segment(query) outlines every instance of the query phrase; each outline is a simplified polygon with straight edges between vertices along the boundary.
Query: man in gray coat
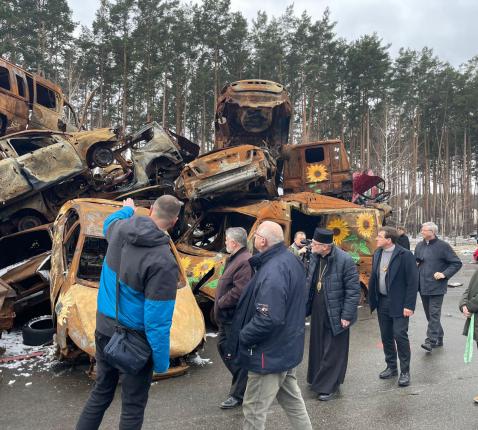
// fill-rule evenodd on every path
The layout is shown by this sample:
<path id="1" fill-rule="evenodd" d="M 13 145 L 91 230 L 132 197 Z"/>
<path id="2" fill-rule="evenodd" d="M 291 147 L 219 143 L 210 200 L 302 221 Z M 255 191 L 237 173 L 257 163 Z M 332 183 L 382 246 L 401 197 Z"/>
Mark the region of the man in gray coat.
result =
<path id="1" fill-rule="evenodd" d="M 427 222 L 422 225 L 421 232 L 424 240 L 418 243 L 415 249 L 415 257 L 417 262 L 419 274 L 419 290 L 427 320 L 428 320 L 427 336 L 421 347 L 430 353 L 434 348 L 443 346 L 443 340 L 444 332 L 440 321 L 443 298 L 447 291 L 448 280 L 462 268 L 462 263 L 449 244 L 437 237 L 438 228 L 436 224 L 432 222 Z"/>

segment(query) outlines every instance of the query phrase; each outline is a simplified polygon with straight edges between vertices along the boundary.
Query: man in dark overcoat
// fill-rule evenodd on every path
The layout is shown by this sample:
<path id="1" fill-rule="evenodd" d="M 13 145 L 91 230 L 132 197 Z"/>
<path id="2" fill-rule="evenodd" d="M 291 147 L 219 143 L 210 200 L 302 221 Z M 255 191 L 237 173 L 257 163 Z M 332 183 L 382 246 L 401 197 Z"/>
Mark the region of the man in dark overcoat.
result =
<path id="1" fill-rule="evenodd" d="M 415 256 L 418 264 L 419 278 L 419 290 L 428 324 L 426 338 L 421 347 L 430 353 L 434 348 L 443 346 L 444 331 L 440 321 L 441 317 L 441 312 L 444 296 L 447 291 L 448 280 L 461 269 L 462 263 L 449 244 L 437 237 L 438 229 L 437 225 L 432 222 L 422 224 L 421 233 L 424 239 L 416 245 L 415 252 Z"/>
<path id="2" fill-rule="evenodd" d="M 397 350 L 401 373 L 397 384 L 402 387 L 410 385 L 410 364 L 411 354 L 408 333 L 409 319 L 413 314 L 415 309 L 418 287 L 418 272 L 413 254 L 396 243 L 399 234 L 393 227 L 382 227 L 379 231 L 376 239 L 378 248 L 374 254 L 372 262 L 372 271 L 369 283 L 369 305 L 372 313 L 376 308 L 387 368 L 378 375 L 382 379 L 390 379 L 398 374 L 397 365 Z"/>
<path id="3" fill-rule="evenodd" d="M 307 285 L 309 289 L 308 312 L 311 316 L 311 327 L 307 382 L 311 385 L 311 389 L 318 394 L 318 399 L 324 401 L 331 400 L 337 396 L 339 387 L 343 382 L 345 377 L 348 359 L 349 343 L 349 328 L 357 320 L 357 308 L 360 297 L 360 284 L 357 268 L 351 257 L 344 251 L 333 245 L 333 231 L 325 229 L 317 228 L 312 239 L 312 254 L 307 277 Z"/>

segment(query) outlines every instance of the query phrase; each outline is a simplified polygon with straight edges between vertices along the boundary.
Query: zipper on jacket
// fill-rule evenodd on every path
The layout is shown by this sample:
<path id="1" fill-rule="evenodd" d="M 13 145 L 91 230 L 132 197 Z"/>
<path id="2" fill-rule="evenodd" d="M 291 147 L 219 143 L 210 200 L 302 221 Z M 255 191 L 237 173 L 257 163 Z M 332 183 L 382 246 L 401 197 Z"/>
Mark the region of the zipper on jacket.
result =
<path id="1" fill-rule="evenodd" d="M 264 352 L 262 352 L 261 357 L 261 361 L 262 369 L 266 368 L 265 367 Z"/>

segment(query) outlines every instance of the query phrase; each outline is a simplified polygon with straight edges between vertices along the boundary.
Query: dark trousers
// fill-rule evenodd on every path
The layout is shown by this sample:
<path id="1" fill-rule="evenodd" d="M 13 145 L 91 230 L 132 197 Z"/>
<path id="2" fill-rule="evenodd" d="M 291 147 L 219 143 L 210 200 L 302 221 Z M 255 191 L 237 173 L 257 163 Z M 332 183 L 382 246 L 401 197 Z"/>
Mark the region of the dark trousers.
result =
<path id="1" fill-rule="evenodd" d="M 397 368 L 397 350 L 400 363 L 400 368 L 401 372 L 409 372 L 411 354 L 408 333 L 409 318 L 402 317 L 390 317 L 390 300 L 387 296 L 379 295 L 378 310 L 378 319 L 386 362 L 388 367 L 395 369 Z"/>
<path id="2" fill-rule="evenodd" d="M 224 350 L 231 332 L 231 323 L 220 323 L 219 325 L 218 340 L 217 347 L 222 360 L 229 371 L 232 375 L 232 382 L 229 395 L 235 397 L 236 399 L 243 400 L 244 395 L 247 383 L 247 377 L 248 373 L 247 370 L 241 368 L 232 362 L 232 360 L 225 358 Z"/>
<path id="3" fill-rule="evenodd" d="M 102 421 L 105 412 L 112 402 L 119 379 L 121 379 L 121 385 L 122 405 L 119 429 L 126 430 L 141 429 L 143 421 L 145 408 L 147 403 L 152 377 L 152 361 L 150 361 L 140 373 L 135 375 L 125 374 L 109 364 L 103 355 L 103 351 L 110 338 L 101 334 L 96 332 L 95 336 L 96 346 L 96 378 L 95 385 L 77 423 L 76 430 L 91 430 L 98 429 Z"/>
<path id="4" fill-rule="evenodd" d="M 440 320 L 441 318 L 441 310 L 443 302 L 444 295 L 421 295 L 421 297 L 426 317 L 428 322 L 427 333 L 427 338 L 433 343 L 443 339 L 444 333 Z"/>

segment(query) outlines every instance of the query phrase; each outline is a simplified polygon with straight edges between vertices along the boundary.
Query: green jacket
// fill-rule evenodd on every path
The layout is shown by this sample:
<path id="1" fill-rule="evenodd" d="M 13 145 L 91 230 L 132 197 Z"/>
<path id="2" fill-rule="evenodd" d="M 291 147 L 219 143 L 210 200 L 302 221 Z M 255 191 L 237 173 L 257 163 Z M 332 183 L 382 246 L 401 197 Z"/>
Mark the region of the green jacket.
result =
<path id="1" fill-rule="evenodd" d="M 463 294 L 459 304 L 459 308 L 463 313 L 462 308 L 466 305 L 470 313 L 478 314 L 478 269 L 472 277 L 467 288 L 466 289 Z M 474 328 L 474 340 L 478 342 L 478 315 L 475 315 Z M 463 335 L 468 335 L 468 331 L 470 322 L 470 318 L 467 318 L 463 331 Z"/>

